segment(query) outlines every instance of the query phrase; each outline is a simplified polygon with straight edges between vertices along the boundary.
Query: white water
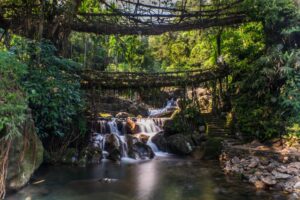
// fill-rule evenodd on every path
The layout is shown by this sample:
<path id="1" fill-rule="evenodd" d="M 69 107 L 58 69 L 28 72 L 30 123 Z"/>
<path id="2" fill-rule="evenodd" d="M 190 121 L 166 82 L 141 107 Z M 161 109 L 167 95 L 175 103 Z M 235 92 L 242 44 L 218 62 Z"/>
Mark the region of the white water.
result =
<path id="1" fill-rule="evenodd" d="M 172 99 L 167 101 L 167 105 L 163 108 L 157 109 L 153 109 L 149 110 L 149 115 L 150 117 L 154 117 L 162 114 L 166 112 L 170 109 L 173 108 L 177 108 L 176 102 Z"/>
<path id="2" fill-rule="evenodd" d="M 117 123 L 115 118 L 112 119 L 112 120 L 108 122 L 109 127 L 110 129 L 110 133 L 116 135 L 118 139 L 120 148 L 121 148 L 121 156 L 124 157 L 128 157 L 128 152 L 127 154 L 128 148 L 127 142 L 125 136 L 122 136 L 120 131 L 119 131 Z"/>
<path id="3" fill-rule="evenodd" d="M 128 146 L 126 136 L 126 122 L 122 121 L 118 123 L 116 118 L 113 118 L 113 119 L 109 121 L 105 120 L 99 120 L 97 126 L 97 130 L 101 132 L 99 133 L 94 133 L 92 139 L 94 147 L 100 148 L 105 153 L 105 149 L 106 137 L 110 134 L 114 134 L 118 140 L 119 145 L 122 158 L 127 158 L 128 156 Z M 135 134 L 143 134 L 149 136 L 149 138 L 146 145 L 150 146 L 153 151 L 156 155 L 160 155 L 163 153 L 159 151 L 159 150 L 157 146 L 151 141 L 152 137 L 154 136 L 161 131 L 162 131 L 161 127 L 163 126 L 165 119 L 157 118 L 144 118 L 140 119 L 137 119 L 136 124 L 138 132 Z M 106 157 L 106 154 L 103 156 Z M 119 123 L 119 128 L 118 126 Z"/>

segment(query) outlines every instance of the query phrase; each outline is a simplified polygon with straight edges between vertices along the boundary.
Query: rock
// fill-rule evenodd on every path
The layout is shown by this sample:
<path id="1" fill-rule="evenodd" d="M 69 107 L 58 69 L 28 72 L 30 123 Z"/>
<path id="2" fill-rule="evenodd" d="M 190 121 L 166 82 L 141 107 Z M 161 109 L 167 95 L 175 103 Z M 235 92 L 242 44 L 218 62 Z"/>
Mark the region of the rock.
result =
<path id="1" fill-rule="evenodd" d="M 156 134 L 156 135 L 151 138 L 151 141 L 157 146 L 159 150 L 167 152 L 166 151 L 168 150 L 168 146 L 167 141 L 165 137 L 163 132 L 159 133 Z"/>
<path id="2" fill-rule="evenodd" d="M 164 132 L 166 137 L 179 133 L 174 126 L 174 121 L 171 119 L 169 119 L 165 121 L 163 128 Z"/>
<path id="3" fill-rule="evenodd" d="M 291 177 L 291 175 L 284 173 L 279 172 L 275 170 L 274 169 L 271 173 L 273 174 L 276 179 L 287 179 Z"/>
<path id="4" fill-rule="evenodd" d="M 98 180 L 98 182 L 105 183 L 111 183 L 116 182 L 120 179 L 106 178 L 102 178 Z"/>
<path id="5" fill-rule="evenodd" d="M 205 135 L 203 134 L 192 134 L 191 137 L 192 140 L 194 145 L 197 146 L 201 145 L 206 139 Z"/>
<path id="6" fill-rule="evenodd" d="M 277 183 L 275 179 L 271 176 L 263 176 L 260 178 L 262 182 L 263 182 L 267 185 L 272 186 L 270 185 L 275 185 Z"/>
<path id="7" fill-rule="evenodd" d="M 128 155 L 130 158 L 137 159 L 145 159 L 149 158 L 152 159 L 155 155 L 153 151 L 150 146 L 146 145 L 145 143 L 141 142 L 136 138 L 130 135 L 127 135 L 126 137 L 128 148 Z"/>
<path id="8" fill-rule="evenodd" d="M 131 118 L 127 118 L 126 122 L 126 126 L 125 129 L 126 127 L 126 132 L 129 134 L 134 134 L 138 132 L 137 128 L 138 130 L 138 128 L 136 124 Z"/>
<path id="9" fill-rule="evenodd" d="M 150 136 L 143 134 L 139 134 L 138 138 L 142 143 L 146 144 L 148 141 L 150 137 Z"/>
<path id="10" fill-rule="evenodd" d="M 91 146 L 89 147 L 85 150 L 85 155 L 81 157 L 85 157 L 87 162 L 87 163 L 91 164 L 95 164 L 100 163 L 100 162 L 102 158 L 102 150 L 101 152 L 100 148 L 96 148 Z"/>
<path id="11" fill-rule="evenodd" d="M 296 184 L 300 181 L 300 178 L 298 177 L 293 177 L 289 179 L 282 185 L 284 186 L 282 186 L 285 191 L 289 192 L 293 192 L 295 188 L 294 188 Z"/>
<path id="12" fill-rule="evenodd" d="M 240 159 L 239 158 L 235 156 L 235 157 L 232 158 L 231 161 L 232 164 L 239 164 L 240 163 Z"/>
<path id="13" fill-rule="evenodd" d="M 276 161 L 272 160 L 268 166 L 266 166 L 266 169 L 270 172 L 271 172 L 276 168 L 280 166 L 280 164 Z"/>
<path id="14" fill-rule="evenodd" d="M 187 155 L 191 153 L 192 153 L 193 149 L 191 141 L 187 139 L 184 135 L 180 134 L 175 134 L 177 135 L 173 135 L 169 137 L 168 136 L 167 142 L 169 151 L 172 153 L 182 155 Z"/>
<path id="15" fill-rule="evenodd" d="M 248 166 L 249 168 L 253 168 L 257 167 L 259 163 L 259 159 L 257 157 L 253 157 L 252 159 L 251 157 L 250 164 Z"/>
<path id="16" fill-rule="evenodd" d="M 108 153 L 108 159 L 115 161 L 119 161 L 121 158 L 120 146 L 120 142 L 118 138 L 115 134 L 109 134 L 105 136 L 107 137 L 106 138 L 105 149 Z"/>
<path id="17" fill-rule="evenodd" d="M 154 154 L 155 155 L 153 151 L 150 146 L 147 145 L 141 142 L 138 142 L 134 144 L 134 147 L 137 152 L 138 152 L 139 156 L 141 159 L 145 159 L 150 158 L 150 159 L 154 158 Z"/>
<path id="18" fill-rule="evenodd" d="M 74 148 L 67 148 L 61 160 L 62 163 L 67 164 L 73 164 L 78 162 L 78 154 L 76 149 Z"/>
<path id="19" fill-rule="evenodd" d="M 99 117 L 103 119 L 108 119 L 108 120 L 112 118 L 112 115 L 109 113 L 98 113 L 98 117 Z"/>
<path id="20" fill-rule="evenodd" d="M 285 172 L 292 175 L 298 175 L 300 171 L 300 169 L 294 168 L 293 165 L 288 165 L 285 169 L 285 171 L 283 172 Z"/>
<path id="21" fill-rule="evenodd" d="M 258 180 L 257 176 L 254 175 L 250 175 L 248 178 L 249 182 L 255 184 Z"/>
<path id="22" fill-rule="evenodd" d="M 8 168 L 6 182 L 6 187 L 7 191 L 16 190 L 20 189 L 27 183 L 34 172 L 41 164 L 43 161 L 43 153 L 44 151 L 42 143 L 37 135 L 33 120 L 32 121 L 31 116 L 28 116 L 25 122 L 20 129 L 21 129 L 22 136 L 14 138 L 12 142 L 12 147 L 10 151 Z"/>
<path id="23" fill-rule="evenodd" d="M 293 188 L 299 190 L 300 188 L 300 181 L 296 182 L 296 183 Z"/>
<path id="24" fill-rule="evenodd" d="M 124 118 L 124 119 L 129 117 L 130 116 L 129 113 L 125 112 L 121 112 L 117 113 L 115 117 L 118 118 Z"/>
<path id="25" fill-rule="evenodd" d="M 107 158 L 111 160 L 116 162 L 121 160 L 121 153 L 119 149 L 114 149 L 116 148 L 110 150 Z"/>
<path id="26" fill-rule="evenodd" d="M 260 159 L 260 163 L 265 166 L 267 166 L 270 162 L 270 160 L 264 157 Z"/>
<path id="27" fill-rule="evenodd" d="M 290 194 L 288 198 L 288 200 L 299 200 L 300 198 L 300 194 L 293 192 L 295 193 Z"/>
<path id="28" fill-rule="evenodd" d="M 286 167 L 291 168 L 299 169 L 300 171 L 300 162 L 293 162 L 289 164 L 287 164 L 289 165 Z"/>
<path id="29" fill-rule="evenodd" d="M 263 189 L 267 186 L 266 185 L 263 181 L 260 181 L 258 180 L 254 182 L 255 187 L 258 189 Z"/>

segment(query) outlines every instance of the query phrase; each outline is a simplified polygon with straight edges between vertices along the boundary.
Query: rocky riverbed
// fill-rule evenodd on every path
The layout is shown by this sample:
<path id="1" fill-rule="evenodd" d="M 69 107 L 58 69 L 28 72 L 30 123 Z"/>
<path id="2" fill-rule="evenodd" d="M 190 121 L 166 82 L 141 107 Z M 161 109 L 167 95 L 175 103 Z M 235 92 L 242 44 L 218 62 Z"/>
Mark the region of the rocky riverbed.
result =
<path id="1" fill-rule="evenodd" d="M 223 152 L 220 158 L 225 173 L 230 174 L 237 174 L 251 183 L 258 189 L 279 190 L 289 193 L 289 199 L 300 199 L 300 153 L 294 148 L 274 148 L 254 142 L 252 144 L 244 145 L 236 144 L 236 141 L 225 141 L 223 144 Z"/>

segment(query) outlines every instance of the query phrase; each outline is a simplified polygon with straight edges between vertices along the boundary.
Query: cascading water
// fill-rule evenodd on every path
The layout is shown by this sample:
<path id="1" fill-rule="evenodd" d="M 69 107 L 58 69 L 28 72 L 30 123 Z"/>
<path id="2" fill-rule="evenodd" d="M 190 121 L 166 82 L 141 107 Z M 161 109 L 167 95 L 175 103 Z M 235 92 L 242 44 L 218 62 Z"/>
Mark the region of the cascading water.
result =
<path id="1" fill-rule="evenodd" d="M 117 138 L 118 142 L 119 149 L 122 157 L 128 157 L 128 150 L 129 152 L 127 137 L 127 124 L 125 120 L 114 118 L 110 119 L 112 120 L 98 120 L 96 126 L 92 139 L 93 146 L 101 149 L 103 153 L 105 158 L 109 154 L 106 150 L 107 147 L 106 144 L 108 140 L 107 138 L 111 133 Z M 149 137 L 146 144 L 151 148 L 153 152 L 157 153 L 159 150 L 155 144 L 151 140 L 151 138 L 161 131 L 164 123 L 167 118 L 140 118 L 135 120 L 136 129 L 134 134 L 138 139 L 138 135 L 145 135 Z"/>
<path id="2" fill-rule="evenodd" d="M 148 136 L 149 136 L 149 138 L 147 142 L 147 145 L 149 145 L 153 151 L 154 152 L 158 152 L 159 150 L 157 146 L 151 141 L 152 137 L 162 130 L 154 121 L 153 119 L 149 118 L 143 118 L 136 122 L 137 126 L 138 124 L 139 130 L 139 134 L 144 134 Z"/>
<path id="3" fill-rule="evenodd" d="M 124 157 L 128 157 L 127 150 L 128 152 L 128 147 L 127 142 L 125 136 L 121 134 L 121 131 L 119 131 L 117 123 L 115 118 L 114 117 L 111 121 L 107 122 L 108 125 L 110 129 L 110 133 L 116 135 L 120 144 L 119 147 L 120 145 L 121 156 Z M 123 126 L 123 123 L 122 124 Z"/>
<path id="4" fill-rule="evenodd" d="M 169 100 L 168 99 L 166 106 L 163 108 L 157 109 L 153 109 L 149 110 L 149 116 L 152 117 L 158 116 L 163 114 L 167 112 L 171 109 L 175 109 L 178 108 L 177 103 L 173 98 Z"/>

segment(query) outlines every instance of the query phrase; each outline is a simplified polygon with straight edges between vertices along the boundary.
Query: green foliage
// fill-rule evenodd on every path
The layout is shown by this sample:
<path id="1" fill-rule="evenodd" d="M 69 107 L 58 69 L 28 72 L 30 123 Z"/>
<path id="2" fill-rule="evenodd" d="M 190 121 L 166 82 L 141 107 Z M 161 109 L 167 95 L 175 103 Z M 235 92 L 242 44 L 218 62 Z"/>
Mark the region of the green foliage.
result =
<path id="1" fill-rule="evenodd" d="M 80 82 L 79 78 L 76 74 L 76 70 L 80 66 L 71 60 L 61 58 L 55 55 L 55 47 L 46 42 L 40 42 L 42 43 L 19 40 L 17 40 L 15 46 L 15 51 L 19 58 L 28 64 L 28 73 L 23 82 L 24 87 L 28 95 L 29 101 L 29 105 L 32 110 L 36 126 L 40 137 L 55 136 L 64 136 L 68 134 L 71 134 L 74 122 L 83 109 L 83 101 L 80 89 Z"/>
<path id="2" fill-rule="evenodd" d="M 5 139 L 20 135 L 19 127 L 25 119 L 27 107 L 27 103 L 25 95 L 20 84 L 20 80 L 22 76 L 26 73 L 26 66 L 19 62 L 16 57 L 12 54 L 4 51 L 0 51 L 0 138 L 5 138 Z"/>
<path id="3" fill-rule="evenodd" d="M 72 44 L 72 53 L 71 58 L 78 62 L 83 63 L 84 67 L 96 69 L 104 71 L 104 70 L 109 71 L 158 71 L 160 66 L 156 64 L 154 59 L 150 52 L 148 41 L 147 37 L 131 36 L 99 36 L 92 34 L 73 33 L 70 40 Z"/>
<path id="4" fill-rule="evenodd" d="M 287 27 L 295 25 L 297 22 L 297 8 L 294 0 L 267 0 L 269 1 L 261 0 L 247 0 L 244 4 L 248 11 L 248 14 L 252 19 L 260 21 L 263 23 L 266 36 L 266 41 L 267 45 L 273 45 L 274 43 L 278 43 L 282 42 L 282 36 L 283 30 Z"/>
<path id="5" fill-rule="evenodd" d="M 213 67 L 215 63 L 214 36 L 211 35 L 209 31 L 204 32 L 196 31 L 189 31 L 187 32 L 183 32 L 167 33 L 160 36 L 153 36 L 149 38 L 149 46 L 151 49 L 152 54 L 156 61 L 161 64 L 161 68 L 167 71 L 181 70 L 197 68 L 208 68 Z"/>
<path id="6" fill-rule="evenodd" d="M 244 57 L 247 59 L 241 60 L 239 59 L 235 61 L 237 68 L 235 69 L 231 87 L 234 89 L 233 106 L 237 120 L 239 129 L 244 135 L 250 138 L 257 138 L 264 140 L 286 134 L 299 135 L 299 80 L 299 49 L 291 49 L 297 45 L 291 45 L 286 42 L 285 38 L 290 38 L 289 35 L 294 34 L 297 30 L 295 22 L 299 20 L 294 2 L 289 0 L 269 1 L 262 1 L 258 0 L 253 3 L 247 2 L 253 5 L 252 10 L 253 18 L 262 21 L 266 47 L 264 51 L 262 45 L 258 54 L 255 52 L 255 48 L 245 52 Z M 262 55 L 257 59 L 260 54 Z"/>
<path id="7" fill-rule="evenodd" d="M 170 131 L 170 132 L 174 133 L 189 134 L 200 131 L 199 130 L 200 125 L 201 126 L 205 126 L 205 123 L 200 111 L 199 107 L 195 104 L 189 101 L 185 102 L 181 101 L 182 106 L 181 110 L 177 111 L 173 114 L 171 118 L 172 120 L 172 127 L 169 127 Z"/>
<path id="8" fill-rule="evenodd" d="M 281 102 L 281 106 L 283 107 L 284 111 L 283 115 L 286 120 L 286 125 L 287 133 L 300 137 L 300 115 L 299 117 L 300 109 L 300 50 L 294 50 L 285 53 L 281 58 L 284 65 L 282 68 L 282 72 L 285 76 L 286 82 L 284 86 L 281 90 L 282 91 Z"/>
<path id="9" fill-rule="evenodd" d="M 300 99 L 299 90 L 300 86 L 299 67 L 299 51 L 294 50 L 286 52 L 284 52 L 279 48 L 275 48 L 266 55 L 262 57 L 252 64 L 250 68 L 243 72 L 244 77 L 238 74 L 239 80 L 234 82 L 236 91 L 234 102 L 234 107 L 238 121 L 240 130 L 250 137 L 254 136 L 263 140 L 278 136 L 286 132 L 288 133 L 299 134 L 299 129 L 300 119 L 299 115 L 300 109 Z"/>

